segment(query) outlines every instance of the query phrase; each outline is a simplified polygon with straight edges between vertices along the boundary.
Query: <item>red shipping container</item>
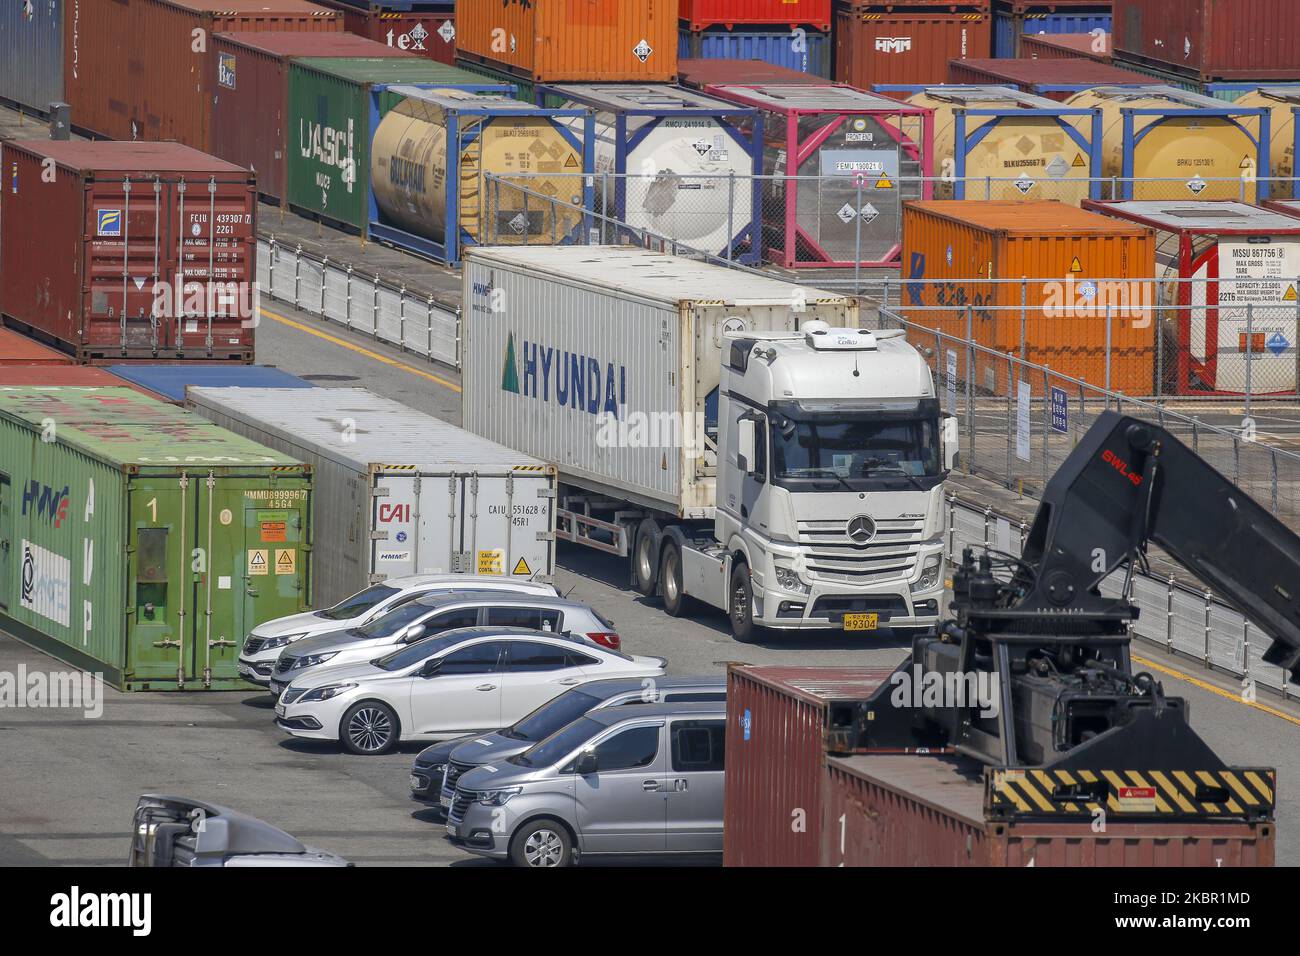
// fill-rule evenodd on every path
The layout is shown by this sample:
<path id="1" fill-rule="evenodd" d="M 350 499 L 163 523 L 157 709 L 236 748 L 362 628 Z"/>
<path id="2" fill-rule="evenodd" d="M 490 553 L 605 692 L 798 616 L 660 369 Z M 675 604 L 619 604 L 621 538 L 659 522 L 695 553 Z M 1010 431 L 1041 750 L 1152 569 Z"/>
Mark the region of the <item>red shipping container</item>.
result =
<path id="1" fill-rule="evenodd" d="M 1036 822 L 989 820 L 984 813 L 983 766 L 953 757 L 875 755 L 831 757 L 826 760 L 820 865 L 827 866 L 986 866 L 1163 867 L 1274 866 L 1276 830 L 1274 822 L 1108 822 L 1103 832 L 1094 832 L 1091 819 Z M 733 759 L 728 740 L 727 764 Z"/>
<path id="2" fill-rule="evenodd" d="M 65 98 L 73 107 L 72 122 L 76 128 L 117 140 L 174 141 L 210 152 L 211 106 L 215 85 L 215 71 L 210 67 L 213 37 L 220 32 L 253 31 L 342 32 L 342 16 L 306 0 L 70 0 L 65 15 Z"/>
<path id="3" fill-rule="evenodd" d="M 348 33 L 384 44 L 396 51 L 407 52 L 450 65 L 455 65 L 455 13 L 448 7 L 426 9 L 420 2 L 403 4 L 411 9 L 393 9 L 391 4 L 356 2 L 346 0 L 313 0 L 321 5 L 338 12 L 343 16 L 345 29 Z M 318 56 L 339 55 L 323 53 Z"/>
<path id="4" fill-rule="evenodd" d="M 1113 42 L 1117 60 L 1131 60 L 1199 82 L 1300 79 L 1300 4 L 1293 0 L 1116 0 L 1114 7 Z"/>
<path id="5" fill-rule="evenodd" d="M 94 388 L 117 388 L 128 387 L 153 400 L 167 402 L 164 397 L 115 375 L 104 369 L 91 366 L 67 364 L 55 366 L 47 365 L 11 365 L 0 362 L 0 387 L 15 386 L 83 387 Z"/>
<path id="6" fill-rule="evenodd" d="M 770 25 L 807 26 L 819 31 L 831 30 L 832 0 L 680 0 L 680 18 L 692 31 L 700 31 L 712 26 L 722 25 L 729 29 L 736 26 Z"/>
<path id="7" fill-rule="evenodd" d="M 1021 36 L 1021 53 L 1024 58 L 1055 60 L 1083 58 L 1111 64 L 1112 58 L 1111 34 L 1106 33 L 1095 36 L 1091 34 L 1026 34 Z"/>
<path id="8" fill-rule="evenodd" d="M 920 13 L 914 3 L 898 10 L 877 6 L 842 8 L 837 10 L 835 74 L 837 80 L 864 89 L 872 89 L 875 84 L 938 84 L 946 81 L 949 61 L 953 59 L 986 58 L 992 53 L 992 14 L 988 3 L 932 5 Z"/>
<path id="9" fill-rule="evenodd" d="M 892 668 L 866 668 L 760 667 L 733 665 L 728 668 L 726 755 L 724 798 L 724 866 L 817 866 L 820 860 L 823 787 L 827 751 L 847 749 L 855 715 L 837 703 L 864 700 L 888 679 Z"/>
<path id="10" fill-rule="evenodd" d="M 284 198 L 287 181 L 287 160 L 288 74 L 290 61 L 296 57 L 411 57 L 415 55 L 348 33 L 330 34 L 253 32 L 216 35 L 213 46 L 216 81 L 212 114 L 214 154 L 256 174 L 260 194 L 279 199 Z"/>
<path id="11" fill-rule="evenodd" d="M 5 177 L 0 200 L 0 312 L 8 323 L 60 344 L 80 361 L 97 365 L 136 359 L 253 361 L 256 317 L 256 185 L 249 171 L 179 144 L 66 141 L 9 141 L 0 146 Z M 53 161 L 54 176 L 48 176 L 47 161 Z"/>
<path id="12" fill-rule="evenodd" d="M 45 368 L 52 366 L 69 365 L 74 361 L 70 356 L 44 345 L 17 331 L 0 327 L 0 367 L 11 366 Z"/>
<path id="13" fill-rule="evenodd" d="M 949 82 L 954 84 L 973 85 L 1010 85 L 1021 91 L 1064 102 L 1079 90 L 1052 90 L 1039 87 L 1065 86 L 1088 87 L 1124 85 L 1151 85 L 1150 77 L 1089 59 L 1074 58 L 1069 60 L 990 59 L 953 60 L 950 64 Z"/>
<path id="14" fill-rule="evenodd" d="M 816 75 L 759 60 L 738 60 L 693 58 L 679 60 L 679 83 L 684 86 L 699 90 L 712 85 L 770 86 L 789 85 L 828 86 L 833 82 Z"/>

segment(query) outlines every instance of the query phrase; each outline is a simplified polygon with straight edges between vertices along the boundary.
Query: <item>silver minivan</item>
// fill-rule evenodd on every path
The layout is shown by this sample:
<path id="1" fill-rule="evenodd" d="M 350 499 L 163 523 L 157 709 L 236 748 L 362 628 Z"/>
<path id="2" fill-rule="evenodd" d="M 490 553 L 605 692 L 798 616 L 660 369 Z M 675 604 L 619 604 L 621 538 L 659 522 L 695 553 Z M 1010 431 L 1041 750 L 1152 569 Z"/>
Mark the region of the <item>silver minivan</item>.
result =
<path id="1" fill-rule="evenodd" d="M 457 782 L 446 826 L 449 841 L 469 852 L 522 866 L 545 867 L 572 865 L 587 857 L 721 855 L 722 844 L 725 702 L 698 702 L 608 708 L 591 711 L 519 755 L 467 771 Z"/>

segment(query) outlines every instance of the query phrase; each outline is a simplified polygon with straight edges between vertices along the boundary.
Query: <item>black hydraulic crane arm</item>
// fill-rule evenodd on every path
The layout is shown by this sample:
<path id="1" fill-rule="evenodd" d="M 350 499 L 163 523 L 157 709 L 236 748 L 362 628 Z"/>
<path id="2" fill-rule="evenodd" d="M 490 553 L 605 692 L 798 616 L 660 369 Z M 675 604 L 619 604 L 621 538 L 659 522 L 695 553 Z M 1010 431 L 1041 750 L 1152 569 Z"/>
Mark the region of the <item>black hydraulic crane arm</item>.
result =
<path id="1" fill-rule="evenodd" d="M 1074 613 L 1105 613 L 1126 602 L 1104 598 L 1097 589 L 1104 578 L 1121 566 L 1143 560 L 1148 543 L 1155 543 L 1239 610 L 1273 640 L 1263 659 L 1287 670 L 1293 680 L 1300 679 L 1300 537 L 1161 426 L 1109 411 L 1101 415 L 1049 482 L 1024 547 L 1015 579 L 1015 613 L 1048 618 Z"/>

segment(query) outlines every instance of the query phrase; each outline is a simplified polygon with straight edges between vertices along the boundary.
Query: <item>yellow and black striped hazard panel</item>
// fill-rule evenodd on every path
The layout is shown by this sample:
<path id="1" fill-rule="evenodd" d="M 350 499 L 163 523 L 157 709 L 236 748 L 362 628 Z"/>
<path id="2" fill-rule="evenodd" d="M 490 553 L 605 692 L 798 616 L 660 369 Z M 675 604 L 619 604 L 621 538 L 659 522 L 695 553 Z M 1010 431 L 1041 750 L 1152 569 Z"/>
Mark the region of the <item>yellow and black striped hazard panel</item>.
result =
<path id="1" fill-rule="evenodd" d="M 1233 768 L 1222 770 L 1099 770 L 985 769 L 985 812 L 992 818 L 1036 816 L 1093 816 L 1102 808 L 1110 816 L 1181 817 L 1271 819 L 1275 808 L 1276 772 L 1273 768 Z"/>

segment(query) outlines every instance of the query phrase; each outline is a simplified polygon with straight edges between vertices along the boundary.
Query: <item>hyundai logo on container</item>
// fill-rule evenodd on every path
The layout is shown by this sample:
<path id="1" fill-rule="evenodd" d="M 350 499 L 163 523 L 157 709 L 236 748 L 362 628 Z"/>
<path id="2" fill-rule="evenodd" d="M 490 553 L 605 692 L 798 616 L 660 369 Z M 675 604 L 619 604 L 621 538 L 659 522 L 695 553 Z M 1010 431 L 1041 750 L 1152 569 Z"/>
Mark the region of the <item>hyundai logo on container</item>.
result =
<path id="1" fill-rule="evenodd" d="M 514 335 L 510 333 L 507 339 L 501 386 L 502 390 L 544 402 L 566 406 L 595 415 L 608 414 L 618 418 L 626 404 L 626 367 L 616 363 L 522 339 L 517 350 Z"/>

